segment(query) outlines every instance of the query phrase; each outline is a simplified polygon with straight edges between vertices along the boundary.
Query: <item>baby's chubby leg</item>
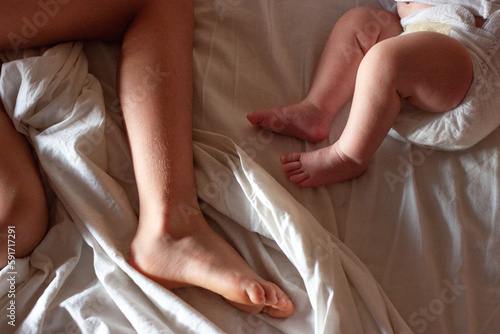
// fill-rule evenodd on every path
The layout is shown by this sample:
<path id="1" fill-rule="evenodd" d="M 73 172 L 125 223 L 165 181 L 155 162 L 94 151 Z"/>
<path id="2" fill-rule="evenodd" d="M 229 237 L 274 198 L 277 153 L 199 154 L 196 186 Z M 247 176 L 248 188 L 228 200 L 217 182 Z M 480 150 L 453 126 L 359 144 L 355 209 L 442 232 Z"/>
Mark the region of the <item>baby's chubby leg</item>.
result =
<path id="1" fill-rule="evenodd" d="M 419 32 L 389 39 L 379 43 L 369 51 L 359 67 L 352 106 L 346 127 L 338 141 L 332 146 L 317 151 L 284 155 L 282 159 L 285 171 L 292 181 L 302 186 L 314 186 L 334 183 L 350 179 L 361 174 L 368 164 L 369 160 L 381 144 L 399 113 L 402 98 L 422 109 L 431 112 L 444 112 L 452 109 L 461 103 L 468 91 L 472 82 L 473 74 L 471 59 L 465 47 L 457 41 L 447 36 L 431 32 Z"/>
<path id="2" fill-rule="evenodd" d="M 378 42 L 401 33 L 401 28 L 398 16 L 390 12 L 375 8 L 365 7 L 358 7 L 347 12 L 336 24 L 325 46 L 313 76 L 310 89 L 305 99 L 298 103 L 287 106 L 257 111 L 248 115 L 248 120 L 256 126 L 270 130 L 274 132 L 313 142 L 318 142 L 328 138 L 332 121 L 341 108 L 352 98 L 354 89 L 357 70 L 365 54 Z"/>

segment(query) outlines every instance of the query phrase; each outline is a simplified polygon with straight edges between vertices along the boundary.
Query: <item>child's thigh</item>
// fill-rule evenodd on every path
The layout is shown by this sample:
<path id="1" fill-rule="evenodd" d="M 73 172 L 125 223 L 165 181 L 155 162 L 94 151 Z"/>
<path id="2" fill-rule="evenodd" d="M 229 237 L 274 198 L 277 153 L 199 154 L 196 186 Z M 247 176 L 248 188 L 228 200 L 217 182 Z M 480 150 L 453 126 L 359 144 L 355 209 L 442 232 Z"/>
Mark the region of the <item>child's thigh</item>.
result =
<path id="1" fill-rule="evenodd" d="M 446 35 L 433 32 L 417 32 L 396 37 L 381 44 L 383 56 L 392 68 L 396 86 L 399 94 L 410 103 L 424 110 L 434 112 L 441 112 L 451 110 L 461 103 L 468 91 L 473 80 L 473 67 L 471 58 L 465 47 L 458 41 Z"/>

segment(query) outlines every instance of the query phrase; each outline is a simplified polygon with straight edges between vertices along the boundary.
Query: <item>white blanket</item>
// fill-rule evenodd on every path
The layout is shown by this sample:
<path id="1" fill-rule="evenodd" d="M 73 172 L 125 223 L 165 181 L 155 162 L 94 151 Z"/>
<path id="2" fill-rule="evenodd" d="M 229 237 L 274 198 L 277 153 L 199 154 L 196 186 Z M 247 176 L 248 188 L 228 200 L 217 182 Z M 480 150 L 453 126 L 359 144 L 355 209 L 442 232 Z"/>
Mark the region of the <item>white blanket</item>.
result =
<path id="1" fill-rule="evenodd" d="M 278 320 L 237 310 L 212 293 L 194 287 L 170 292 L 134 271 L 126 262 L 128 247 L 137 225 L 138 201 L 126 142 L 121 124 L 114 87 L 117 47 L 94 44 L 69 43 L 27 54 L 25 59 L 4 63 L 0 79 L 0 95 L 18 130 L 31 139 L 52 192 L 51 197 L 51 230 L 30 257 L 16 260 L 15 296 L 9 297 L 9 267 L 0 272 L 0 331 L 67 333 L 168 333 L 378 333 L 444 333 L 493 333 L 500 328 L 500 255 L 498 143 L 500 139 L 498 130 L 470 151 L 455 153 L 425 151 L 388 137 L 364 176 L 354 181 L 335 186 L 300 190 L 285 179 L 277 156 L 283 152 L 311 149 L 333 143 L 340 133 L 347 115 L 344 111 L 333 127 L 330 139 L 317 146 L 252 128 L 244 116 L 255 109 L 298 101 L 307 90 L 312 70 L 335 19 L 359 2 L 287 1 L 220 1 L 196 1 L 194 146 L 196 183 L 202 207 L 213 228 L 227 238 L 258 273 L 280 284 L 296 304 L 296 312 L 290 319 Z M 15 327 L 8 325 L 9 305 L 15 300 Z"/>

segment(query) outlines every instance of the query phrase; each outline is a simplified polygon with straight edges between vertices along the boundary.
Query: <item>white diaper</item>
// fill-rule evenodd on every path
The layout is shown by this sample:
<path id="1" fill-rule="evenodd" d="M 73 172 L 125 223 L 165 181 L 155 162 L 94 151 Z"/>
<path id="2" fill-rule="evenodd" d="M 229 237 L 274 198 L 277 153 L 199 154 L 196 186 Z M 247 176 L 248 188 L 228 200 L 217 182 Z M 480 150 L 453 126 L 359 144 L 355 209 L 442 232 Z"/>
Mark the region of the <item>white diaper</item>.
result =
<path id="1" fill-rule="evenodd" d="M 404 34 L 420 31 L 435 31 L 446 34 L 459 41 L 467 48 L 473 63 L 474 79 L 470 89 L 461 105 L 450 111 L 439 113 L 433 113 L 422 111 L 404 102 L 402 110 L 396 121 L 390 134 L 396 137 L 402 137 L 412 143 L 418 145 L 441 150 L 456 150 L 465 149 L 472 146 L 487 136 L 500 125 L 500 11 L 493 12 L 481 29 L 475 26 L 475 18 L 468 10 L 461 6 L 452 4 L 447 4 L 423 9 L 401 20 L 402 25 L 405 30 Z"/>

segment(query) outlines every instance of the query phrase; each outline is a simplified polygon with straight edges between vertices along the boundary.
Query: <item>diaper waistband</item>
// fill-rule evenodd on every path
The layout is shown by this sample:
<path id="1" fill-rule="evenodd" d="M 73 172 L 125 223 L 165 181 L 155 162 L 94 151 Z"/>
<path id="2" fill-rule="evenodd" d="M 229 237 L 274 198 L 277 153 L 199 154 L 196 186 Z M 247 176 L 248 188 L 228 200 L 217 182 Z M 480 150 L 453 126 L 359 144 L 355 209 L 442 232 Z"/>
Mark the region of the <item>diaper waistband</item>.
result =
<path id="1" fill-rule="evenodd" d="M 426 21 L 419 21 L 414 23 L 413 23 L 403 26 L 404 33 L 410 33 L 422 31 L 429 31 L 436 32 L 447 35 L 450 35 L 451 30 L 453 26 L 446 24 L 436 22 Z"/>
<path id="2" fill-rule="evenodd" d="M 447 31 L 448 27 L 452 28 L 454 27 L 461 28 L 479 35 L 488 35 L 492 34 L 491 38 L 496 37 L 497 40 L 500 36 L 500 11 L 496 11 L 489 17 L 481 28 L 476 27 L 476 21 L 474 15 L 467 9 L 461 5 L 453 4 L 445 4 L 432 7 L 425 8 L 401 19 L 401 24 L 406 32 L 410 26 L 424 22 L 432 22 L 431 26 L 433 26 L 437 29 Z M 441 25 L 440 29 L 437 25 Z"/>

